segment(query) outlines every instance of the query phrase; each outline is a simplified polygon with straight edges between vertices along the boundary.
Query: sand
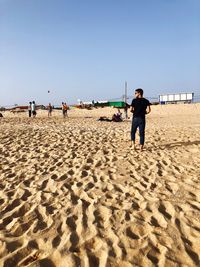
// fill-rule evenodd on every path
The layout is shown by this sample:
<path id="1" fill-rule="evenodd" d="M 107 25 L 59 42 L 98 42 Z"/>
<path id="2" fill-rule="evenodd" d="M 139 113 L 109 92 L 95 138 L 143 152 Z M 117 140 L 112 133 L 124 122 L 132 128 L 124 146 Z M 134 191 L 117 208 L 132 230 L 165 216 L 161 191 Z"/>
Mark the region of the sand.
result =
<path id="1" fill-rule="evenodd" d="M 89 111 L 71 110 L 68 117 L 65 121 L 59 111 L 54 112 L 52 118 L 48 118 L 45 111 L 39 112 L 36 119 L 29 119 L 26 114 L 16 114 L 4 113 L 4 118 L 0 118 L 0 265 L 5 267 L 20 266 L 66 267 L 109 266 L 127 267 L 132 266 L 170 266 L 200 266 L 200 104 L 183 105 L 152 106 L 152 113 L 147 117 L 146 144 L 143 152 L 133 151 L 130 146 L 130 120 L 120 123 L 98 122 L 97 118 L 102 115 L 111 115 L 115 110 L 107 108 Z"/>

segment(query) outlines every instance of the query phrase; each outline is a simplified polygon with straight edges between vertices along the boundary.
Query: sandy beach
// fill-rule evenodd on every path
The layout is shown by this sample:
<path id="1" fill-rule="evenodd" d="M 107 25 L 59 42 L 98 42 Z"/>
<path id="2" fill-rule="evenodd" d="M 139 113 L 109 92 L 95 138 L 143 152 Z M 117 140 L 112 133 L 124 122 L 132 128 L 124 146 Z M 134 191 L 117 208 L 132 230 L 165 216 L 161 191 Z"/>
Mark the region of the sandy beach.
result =
<path id="1" fill-rule="evenodd" d="M 33 267 L 105 267 L 147 267 L 156 266 L 177 267 L 200 266 L 200 104 L 179 104 L 175 105 L 152 106 L 152 113 L 147 116 L 146 139 L 144 152 L 132 150 L 130 146 L 130 120 L 119 123 L 96 121 L 101 115 L 111 116 L 115 109 L 107 108 L 88 110 L 69 110 L 69 118 L 63 119 L 60 111 L 54 111 L 51 118 L 47 118 L 47 111 L 40 111 L 35 119 L 29 118 L 27 113 L 19 114 L 3 113 L 4 117 L 0 119 L 0 267 L 28 266 Z"/>

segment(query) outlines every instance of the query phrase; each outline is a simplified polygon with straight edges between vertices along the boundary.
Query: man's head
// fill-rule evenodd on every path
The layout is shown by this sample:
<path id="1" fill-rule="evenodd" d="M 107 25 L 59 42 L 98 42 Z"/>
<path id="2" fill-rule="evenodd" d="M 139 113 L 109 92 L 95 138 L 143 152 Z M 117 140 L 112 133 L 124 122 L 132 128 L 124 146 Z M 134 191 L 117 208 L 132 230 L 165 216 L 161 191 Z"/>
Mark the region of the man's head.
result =
<path id="1" fill-rule="evenodd" d="M 143 97 L 143 89 L 139 88 L 135 90 L 135 96 L 136 98 L 140 98 Z"/>

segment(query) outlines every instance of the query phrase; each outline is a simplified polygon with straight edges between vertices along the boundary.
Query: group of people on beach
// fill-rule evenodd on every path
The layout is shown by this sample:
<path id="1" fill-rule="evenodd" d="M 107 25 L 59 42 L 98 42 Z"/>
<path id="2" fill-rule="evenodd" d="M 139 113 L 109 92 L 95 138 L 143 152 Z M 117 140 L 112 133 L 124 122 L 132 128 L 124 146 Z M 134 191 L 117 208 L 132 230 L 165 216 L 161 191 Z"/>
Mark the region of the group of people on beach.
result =
<path id="1" fill-rule="evenodd" d="M 33 102 L 29 102 L 28 109 L 28 113 L 29 117 L 36 117 L 37 112 L 36 111 L 36 106 L 35 101 L 31 101 Z M 62 106 L 61 106 L 63 117 L 64 118 L 68 117 L 68 116 L 67 112 L 69 108 L 66 103 L 67 102 L 62 102 Z M 48 112 L 48 117 L 51 117 L 52 116 L 52 112 L 54 107 L 51 104 L 50 102 L 46 108 Z"/>
<path id="2" fill-rule="evenodd" d="M 67 112 L 69 108 L 68 107 L 66 103 L 62 102 L 62 108 L 63 118 L 69 117 L 68 116 Z"/>
<path id="3" fill-rule="evenodd" d="M 134 149 L 136 149 L 135 142 L 135 137 L 137 129 L 139 129 L 140 143 L 140 150 L 143 150 L 145 139 L 145 134 L 146 118 L 145 120 L 146 115 L 150 113 L 151 111 L 151 104 L 148 100 L 143 97 L 143 89 L 139 88 L 135 90 L 135 96 L 130 106 L 130 112 L 134 114 L 133 115 L 131 130 L 131 139 Z M 108 117 L 100 117 L 99 121 L 110 121 L 119 122 L 123 121 L 122 116 L 120 109 L 118 109 L 118 112 L 113 115 L 112 119 L 106 118 Z M 29 113 L 29 117 L 34 116 L 32 117 L 36 117 L 36 106 L 35 101 L 31 101 L 33 102 L 29 102 L 28 111 Z M 66 103 L 67 102 L 62 102 L 62 110 L 63 118 L 69 117 L 68 116 L 67 112 L 69 108 Z M 50 102 L 47 107 L 48 113 L 48 117 L 52 116 L 53 107 Z M 128 105 L 126 105 L 126 111 L 125 109 L 126 119 L 128 116 Z"/>
<path id="4" fill-rule="evenodd" d="M 29 117 L 33 117 L 31 116 L 36 117 L 36 113 L 37 115 L 36 110 L 36 106 L 35 101 L 31 101 L 33 102 L 29 102 L 28 111 Z"/>
<path id="5" fill-rule="evenodd" d="M 132 123 L 131 128 L 131 139 L 132 145 L 136 151 L 135 138 L 135 137 L 137 129 L 139 129 L 140 143 L 140 150 L 142 151 L 144 146 L 145 138 L 145 134 L 146 118 L 145 120 L 146 115 L 150 113 L 151 111 L 151 104 L 148 100 L 143 97 L 143 89 L 139 88 L 135 90 L 135 96 L 130 106 L 127 103 L 124 109 L 125 113 L 125 119 L 129 118 L 128 117 L 128 108 L 130 108 L 130 112 L 133 113 Z M 122 114 L 122 112 L 118 108 L 118 112 L 113 115 L 111 119 L 108 118 L 104 116 L 99 118 L 99 121 L 118 122 L 119 122 L 123 121 Z"/>
<path id="6" fill-rule="evenodd" d="M 122 115 L 122 113 L 119 108 L 116 113 L 114 113 L 111 119 L 105 116 L 101 116 L 98 120 L 98 121 L 102 121 L 115 122 L 122 122 L 123 120 Z"/>

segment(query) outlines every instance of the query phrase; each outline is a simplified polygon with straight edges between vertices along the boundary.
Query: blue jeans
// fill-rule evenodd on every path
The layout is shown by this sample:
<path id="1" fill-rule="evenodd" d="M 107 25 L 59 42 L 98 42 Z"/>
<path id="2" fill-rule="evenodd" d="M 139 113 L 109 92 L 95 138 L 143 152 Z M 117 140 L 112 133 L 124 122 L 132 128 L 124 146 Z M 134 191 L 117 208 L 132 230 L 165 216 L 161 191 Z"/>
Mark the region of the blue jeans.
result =
<path id="1" fill-rule="evenodd" d="M 144 145 L 145 137 L 145 118 L 137 117 L 133 117 L 132 123 L 131 134 L 131 140 L 135 142 L 135 136 L 137 129 L 138 127 L 139 129 L 140 141 L 140 145 Z"/>

